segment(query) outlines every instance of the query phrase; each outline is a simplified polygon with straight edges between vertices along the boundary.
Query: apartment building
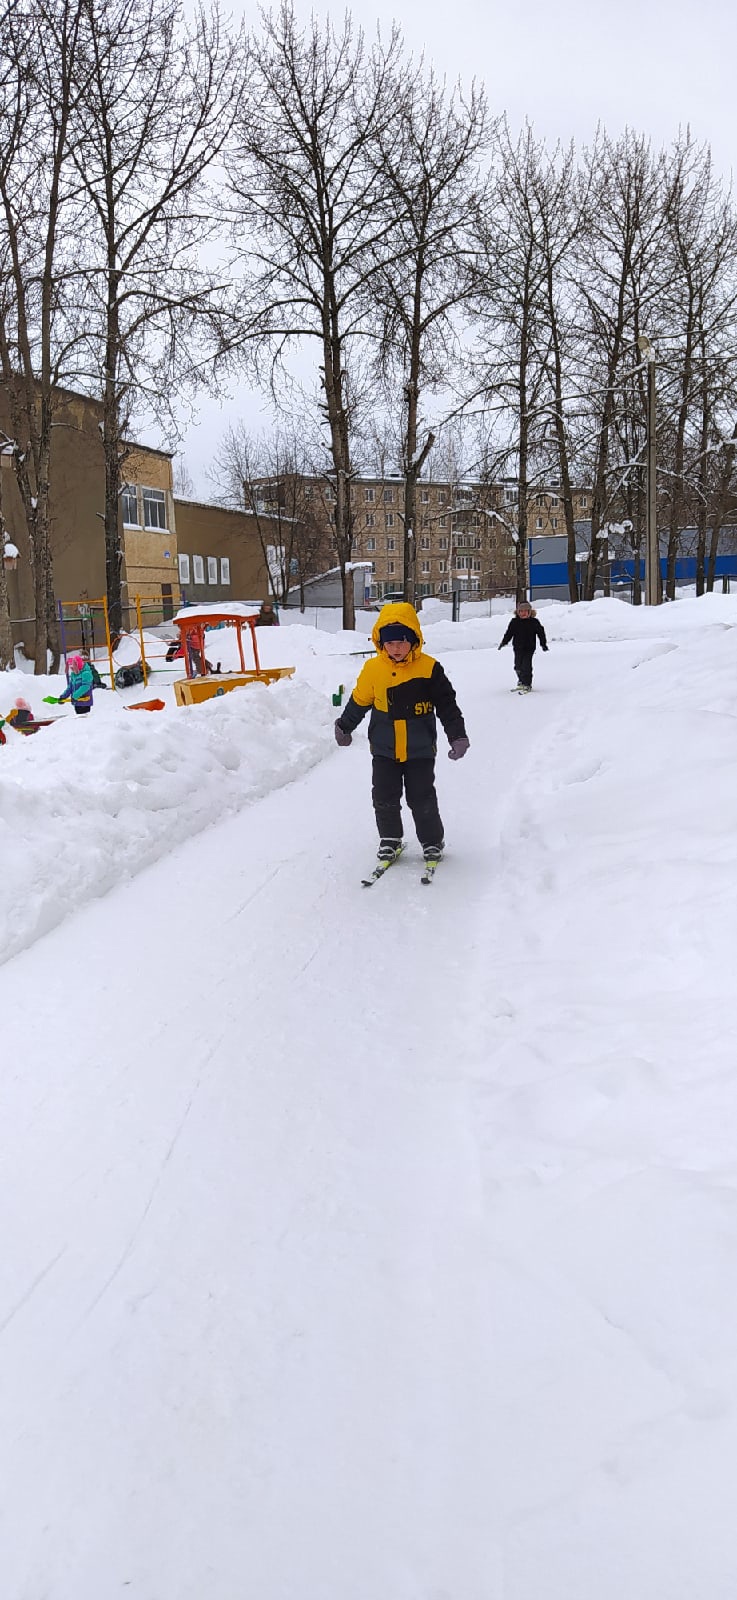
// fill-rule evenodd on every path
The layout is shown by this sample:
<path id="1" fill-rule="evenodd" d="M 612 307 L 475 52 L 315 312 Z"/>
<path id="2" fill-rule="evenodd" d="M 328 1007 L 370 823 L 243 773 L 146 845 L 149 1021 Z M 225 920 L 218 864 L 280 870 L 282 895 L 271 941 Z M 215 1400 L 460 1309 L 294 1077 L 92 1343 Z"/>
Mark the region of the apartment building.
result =
<path id="1" fill-rule="evenodd" d="M 493 484 L 471 479 L 459 481 L 423 480 L 417 486 L 416 515 L 416 591 L 419 600 L 427 596 L 447 597 L 459 589 L 469 598 L 483 599 L 514 592 L 516 585 L 515 541 L 518 513 L 518 485 L 511 480 Z M 353 559 L 371 563 L 370 598 L 380 600 L 402 592 L 404 577 L 404 482 L 401 475 L 358 475 L 350 486 L 354 529 Z M 553 536 L 566 528 L 558 490 L 554 489 L 528 493 L 527 520 L 528 539 Z M 335 496 L 328 480 L 315 477 L 302 480 L 301 495 L 327 530 L 331 527 Z M 589 514 L 590 493 L 575 490 L 574 516 L 584 518 Z M 295 492 L 293 482 L 286 486 L 273 479 L 264 489 L 274 500 Z"/>

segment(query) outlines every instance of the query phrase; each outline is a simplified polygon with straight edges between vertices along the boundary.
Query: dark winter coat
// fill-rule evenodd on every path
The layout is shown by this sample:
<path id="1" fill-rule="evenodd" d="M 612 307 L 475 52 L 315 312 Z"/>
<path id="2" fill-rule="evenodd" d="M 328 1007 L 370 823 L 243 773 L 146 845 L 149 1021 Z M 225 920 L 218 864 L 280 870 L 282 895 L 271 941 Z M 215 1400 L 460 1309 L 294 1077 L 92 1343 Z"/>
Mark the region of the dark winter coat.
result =
<path id="1" fill-rule="evenodd" d="M 467 736 L 464 722 L 453 687 L 440 663 L 422 651 L 422 636 L 419 621 L 413 608 L 404 601 L 384 605 L 371 635 L 378 653 L 363 668 L 338 723 L 345 732 L 352 733 L 370 709 L 369 741 L 372 754 L 400 761 L 434 758 L 437 750 L 436 713 L 450 742 Z M 404 662 L 395 662 L 386 654 L 379 641 L 380 626 L 397 622 L 409 627 L 417 636 L 418 642 Z"/>
<path id="2" fill-rule="evenodd" d="M 515 614 L 512 618 L 500 643 L 500 648 L 512 641 L 515 652 L 534 653 L 538 639 L 543 648 L 547 650 L 547 643 L 545 631 L 542 625 L 535 616 L 522 618 Z"/>

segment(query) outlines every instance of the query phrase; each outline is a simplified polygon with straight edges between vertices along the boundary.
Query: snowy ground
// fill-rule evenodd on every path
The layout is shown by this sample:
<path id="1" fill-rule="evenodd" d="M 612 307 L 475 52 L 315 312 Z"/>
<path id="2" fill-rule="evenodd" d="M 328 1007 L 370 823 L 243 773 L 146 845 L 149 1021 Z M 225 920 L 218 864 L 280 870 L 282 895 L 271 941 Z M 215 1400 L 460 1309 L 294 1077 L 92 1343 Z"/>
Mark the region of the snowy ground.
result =
<path id="1" fill-rule="evenodd" d="M 737 947 L 737 722 L 735 718 L 737 599 L 717 597 L 642 612 L 617 601 L 539 608 L 552 642 L 527 699 L 510 694 L 512 653 L 496 654 L 503 616 L 428 625 L 427 646 L 444 660 L 466 715 L 473 748 L 462 764 L 438 763 L 449 855 L 428 890 L 412 851 L 370 892 L 357 884 L 374 850 L 365 739 L 334 749 L 330 692 L 354 681 L 371 620 L 354 636 L 297 626 L 263 634 L 267 662 L 298 665 L 295 679 L 189 710 L 142 714 L 101 693 L 92 712 L 0 749 L 2 1251 L 0 1255 L 0 1542 L 3 1600 L 477 1600 L 735 1600 L 737 1564 L 732 1485 L 737 1436 L 737 1208 L 734 954 Z M 2 679 L 6 702 L 59 688 L 21 675 Z"/>

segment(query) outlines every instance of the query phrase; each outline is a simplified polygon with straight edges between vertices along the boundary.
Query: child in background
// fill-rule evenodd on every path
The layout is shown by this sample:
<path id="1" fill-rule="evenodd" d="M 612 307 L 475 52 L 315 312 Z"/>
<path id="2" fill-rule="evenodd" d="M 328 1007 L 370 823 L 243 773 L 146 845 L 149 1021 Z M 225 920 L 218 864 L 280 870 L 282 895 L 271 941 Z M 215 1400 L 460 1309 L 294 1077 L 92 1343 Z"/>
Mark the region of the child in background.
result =
<path id="1" fill-rule="evenodd" d="M 380 840 L 377 859 L 392 862 L 402 849 L 403 836 L 401 800 L 403 789 L 426 861 L 440 860 L 444 847 L 443 826 L 439 812 L 434 779 L 437 712 L 450 744 L 449 759 L 462 759 L 470 745 L 452 685 L 440 664 L 422 651 L 423 638 L 415 609 L 404 601 L 384 604 L 371 633 L 378 654 L 365 664 L 345 708 L 335 724 L 335 739 L 340 746 L 351 745 L 352 733 L 370 709 L 369 741 L 373 759 L 372 797 Z"/>
<path id="2" fill-rule="evenodd" d="M 532 687 L 532 662 L 538 638 L 545 653 L 548 648 L 545 631 L 529 602 L 520 601 L 498 648 L 502 649 L 511 641 L 513 646 L 515 671 L 517 675 L 517 692 L 530 692 Z"/>
<path id="3" fill-rule="evenodd" d="M 7 724 L 12 726 L 16 731 L 26 734 L 35 733 L 38 727 L 29 704 L 24 698 L 20 696 L 16 698 L 13 708 L 9 712 L 6 719 Z"/>
<path id="4" fill-rule="evenodd" d="M 92 709 L 93 699 L 93 674 L 89 665 L 80 654 L 72 654 L 67 659 L 67 687 L 59 698 L 59 704 L 71 697 L 75 713 L 79 715 L 87 714 Z"/>

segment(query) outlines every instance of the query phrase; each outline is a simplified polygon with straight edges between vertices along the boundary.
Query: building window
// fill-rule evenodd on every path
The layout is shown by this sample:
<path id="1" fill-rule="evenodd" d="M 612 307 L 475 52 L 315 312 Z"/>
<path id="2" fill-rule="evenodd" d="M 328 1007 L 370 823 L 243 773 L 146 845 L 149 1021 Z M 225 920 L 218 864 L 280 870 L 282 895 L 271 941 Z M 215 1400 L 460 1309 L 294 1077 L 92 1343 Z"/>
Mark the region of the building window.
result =
<path id="1" fill-rule="evenodd" d="M 438 541 L 438 547 L 441 549 L 448 549 L 448 540 L 447 536 L 441 536 Z M 445 519 L 441 519 L 441 525 L 447 520 Z"/>
<path id="2" fill-rule="evenodd" d="M 438 564 L 438 569 L 441 573 L 445 572 L 446 568 L 446 564 L 445 560 L 441 559 Z"/>
<path id="3" fill-rule="evenodd" d="M 580 509 L 584 510 L 588 508 L 588 495 L 581 495 L 579 501 Z"/>
<path id="4" fill-rule="evenodd" d="M 369 537 L 365 542 L 365 547 L 367 551 L 376 551 L 376 537 Z"/>
<path id="5" fill-rule="evenodd" d="M 438 504 L 441 506 L 445 506 L 447 503 L 447 495 L 445 491 L 440 491 L 438 494 Z"/>
<path id="6" fill-rule="evenodd" d="M 218 581 L 218 562 L 216 557 L 207 557 L 208 585 L 217 585 Z"/>
<path id="7" fill-rule="evenodd" d="M 365 523 L 366 527 L 373 528 L 375 524 L 375 517 L 373 513 L 366 513 Z"/>
<path id="8" fill-rule="evenodd" d="M 136 486 L 124 485 L 121 492 L 122 496 L 122 514 L 124 526 L 135 527 L 139 526 L 139 519 Z"/>
<path id="9" fill-rule="evenodd" d="M 204 575 L 204 561 L 201 555 L 193 555 L 193 567 L 194 583 L 197 585 L 203 585 L 205 580 Z"/>
<path id="10" fill-rule="evenodd" d="M 515 506 L 518 502 L 519 492 L 517 487 L 505 487 L 504 494 L 504 501 L 507 506 Z"/>
<path id="11" fill-rule="evenodd" d="M 421 491 L 421 504 L 428 504 L 430 497 L 429 490 L 424 488 Z"/>
<path id="12" fill-rule="evenodd" d="M 539 516 L 536 519 L 536 529 L 541 530 L 543 527 L 543 518 Z"/>
<path id="13" fill-rule="evenodd" d="M 386 516 L 386 525 L 388 529 L 394 526 L 394 514 L 390 512 Z"/>
<path id="14" fill-rule="evenodd" d="M 364 493 L 364 498 L 367 503 L 373 503 L 375 498 L 375 493 L 374 488 L 365 488 Z"/>
<path id="15" fill-rule="evenodd" d="M 439 519 L 439 527 L 443 528 L 447 527 L 447 515 L 442 515 Z"/>
<path id="16" fill-rule="evenodd" d="M 190 583 L 190 560 L 189 555 L 180 553 L 178 556 L 179 583 L 185 585 Z"/>
<path id="17" fill-rule="evenodd" d="M 389 575 L 394 575 L 395 571 L 395 565 L 394 561 L 389 561 L 387 565 L 387 570 Z"/>
<path id="18" fill-rule="evenodd" d="M 430 568 L 430 562 L 427 560 L 421 563 L 421 570 L 423 574 L 429 574 L 431 569 Z"/>
<path id="19" fill-rule="evenodd" d="M 550 500 L 551 507 L 557 507 L 559 503 L 559 497 L 556 495 L 551 495 Z"/>
<path id="20" fill-rule="evenodd" d="M 144 520 L 144 525 L 147 529 L 156 530 L 166 530 L 166 507 L 164 491 L 144 487 L 142 491 Z"/>
<path id="21" fill-rule="evenodd" d="M 430 518 L 429 514 L 423 514 L 421 518 L 421 526 L 425 528 L 430 527 Z"/>
<path id="22" fill-rule="evenodd" d="M 222 585 L 229 586 L 231 581 L 230 576 L 230 559 L 224 557 L 220 559 L 220 580 Z"/>
<path id="23" fill-rule="evenodd" d="M 396 546 L 396 542 L 394 537 L 389 537 L 386 542 L 388 551 L 394 551 Z"/>
<path id="24" fill-rule="evenodd" d="M 420 540 L 420 548 L 425 550 L 430 549 L 430 540 L 429 536 L 422 536 Z"/>
<path id="25" fill-rule="evenodd" d="M 552 516 L 551 523 L 553 530 L 557 530 L 558 526 L 558 518 Z"/>
<path id="26" fill-rule="evenodd" d="M 385 504 L 394 504 L 394 490 L 390 488 L 384 488 L 383 493 L 383 499 Z"/>

